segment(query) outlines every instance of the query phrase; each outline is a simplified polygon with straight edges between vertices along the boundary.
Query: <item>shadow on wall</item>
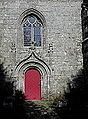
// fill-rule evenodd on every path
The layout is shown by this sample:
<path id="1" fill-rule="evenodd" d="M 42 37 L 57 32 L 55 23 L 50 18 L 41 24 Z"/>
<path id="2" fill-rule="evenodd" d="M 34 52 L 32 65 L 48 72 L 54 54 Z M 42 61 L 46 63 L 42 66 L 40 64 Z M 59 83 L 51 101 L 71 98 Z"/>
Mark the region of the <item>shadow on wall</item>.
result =
<path id="1" fill-rule="evenodd" d="M 7 72 L 6 71 L 3 67 L 3 64 L 0 64 L 0 118 L 4 119 L 7 118 L 11 119 L 14 118 L 12 119 L 17 118 L 17 119 L 19 118 L 24 119 L 24 118 L 26 119 L 27 115 L 26 116 L 26 111 L 24 107 L 24 94 L 23 96 L 22 92 L 15 90 L 15 94 L 14 95 L 14 90 L 15 88 L 13 84 L 15 82 L 11 82 L 11 78 L 7 76 Z"/>
<path id="2" fill-rule="evenodd" d="M 11 82 L 11 77 L 10 79 L 7 75 L 7 73 L 5 69 L 4 71 L 3 64 L 0 64 L 0 118 L 5 119 L 7 118 L 12 119 L 16 118 L 17 119 L 52 119 L 83 119 L 88 118 L 88 80 L 87 82 L 88 77 L 86 75 L 85 77 L 85 73 L 84 69 L 80 70 L 78 73 L 71 82 L 68 83 L 69 92 L 65 92 L 64 96 L 63 97 L 63 101 L 59 99 L 53 101 L 53 106 L 52 104 L 53 112 L 54 113 L 50 112 L 48 113 L 46 108 L 45 107 L 37 105 L 33 102 L 29 101 L 25 101 L 25 98 L 21 91 L 15 90 L 14 92 L 15 86 L 13 86 L 13 84 L 15 82 Z M 61 103 L 61 107 L 60 105 Z M 63 103 L 65 104 L 62 104 Z"/>
<path id="3" fill-rule="evenodd" d="M 85 74 L 84 69 L 82 69 L 78 72 L 77 76 L 74 77 L 73 81 L 69 82 L 68 84 L 69 92 L 65 92 L 64 97 L 64 102 L 66 102 L 66 105 L 64 105 L 61 107 L 57 105 L 55 106 L 54 110 L 61 118 L 62 119 L 84 119 L 88 118 L 88 81 L 85 79 L 88 79 L 88 77 L 85 76 Z M 59 99 L 58 101 L 60 101 Z M 54 103 L 55 105 L 55 102 Z"/>
<path id="4" fill-rule="evenodd" d="M 4 119 L 8 118 L 9 119 L 56 119 L 54 115 L 53 117 L 52 114 L 47 112 L 47 109 L 45 107 L 41 106 L 38 105 L 33 102 L 29 101 L 25 101 L 25 98 L 21 91 L 15 90 L 13 89 L 16 89 L 14 85 L 12 84 L 15 82 L 11 82 L 11 78 L 8 77 L 7 74 L 6 70 L 4 70 L 3 65 L 4 64 L 0 64 L 0 119 Z"/>

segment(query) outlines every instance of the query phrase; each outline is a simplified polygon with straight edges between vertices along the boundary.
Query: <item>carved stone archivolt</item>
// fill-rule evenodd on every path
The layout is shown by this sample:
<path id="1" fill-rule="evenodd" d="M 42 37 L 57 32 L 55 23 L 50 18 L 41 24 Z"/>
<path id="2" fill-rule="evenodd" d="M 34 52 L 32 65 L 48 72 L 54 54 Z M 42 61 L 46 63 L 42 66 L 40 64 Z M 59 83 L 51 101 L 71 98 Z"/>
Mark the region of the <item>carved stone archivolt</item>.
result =
<path id="1" fill-rule="evenodd" d="M 48 66 L 46 62 L 45 62 L 40 58 L 38 57 L 36 53 L 32 51 L 26 59 L 24 59 L 20 62 L 19 62 L 15 68 L 14 76 L 16 76 L 16 83 L 17 89 L 22 90 L 24 93 L 25 86 L 24 88 L 25 76 L 26 71 L 30 70 L 31 69 L 35 69 L 39 71 L 42 77 L 41 82 L 42 96 L 43 98 L 43 94 L 46 99 L 49 95 L 49 82 L 50 78 L 49 78 L 51 75 L 51 70 L 49 66 Z"/>

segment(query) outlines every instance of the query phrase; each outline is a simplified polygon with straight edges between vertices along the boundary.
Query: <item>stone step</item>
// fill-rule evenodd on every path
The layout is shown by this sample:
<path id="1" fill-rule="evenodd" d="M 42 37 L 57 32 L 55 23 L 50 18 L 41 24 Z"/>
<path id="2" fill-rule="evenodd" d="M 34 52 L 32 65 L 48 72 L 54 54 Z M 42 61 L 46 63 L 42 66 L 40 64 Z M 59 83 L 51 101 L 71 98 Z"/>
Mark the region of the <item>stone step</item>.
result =
<path id="1" fill-rule="evenodd" d="M 26 114 L 30 117 L 32 117 L 32 119 L 38 119 L 36 118 L 41 119 L 43 119 L 41 118 L 46 119 L 46 117 L 49 117 L 49 119 L 61 119 L 59 118 L 58 118 L 57 114 L 55 114 L 52 110 L 48 110 L 50 109 L 46 107 L 45 104 L 43 105 L 44 102 L 36 101 L 36 104 L 34 100 L 33 102 L 28 101 L 25 103 L 27 112 Z M 40 105 L 40 103 L 41 103 L 41 104 Z"/>

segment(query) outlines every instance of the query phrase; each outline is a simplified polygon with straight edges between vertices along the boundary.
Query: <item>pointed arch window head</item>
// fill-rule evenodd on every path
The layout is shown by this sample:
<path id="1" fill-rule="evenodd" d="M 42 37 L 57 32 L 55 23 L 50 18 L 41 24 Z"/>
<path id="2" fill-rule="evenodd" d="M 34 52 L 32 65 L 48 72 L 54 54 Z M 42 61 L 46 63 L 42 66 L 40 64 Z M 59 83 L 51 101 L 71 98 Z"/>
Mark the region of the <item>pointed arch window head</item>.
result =
<path id="1" fill-rule="evenodd" d="M 40 18 L 39 20 L 36 16 L 30 15 L 30 16 L 26 18 L 23 25 L 24 39 L 24 46 L 32 46 L 33 45 L 38 47 L 41 46 L 42 36 L 42 24 L 40 20 Z"/>

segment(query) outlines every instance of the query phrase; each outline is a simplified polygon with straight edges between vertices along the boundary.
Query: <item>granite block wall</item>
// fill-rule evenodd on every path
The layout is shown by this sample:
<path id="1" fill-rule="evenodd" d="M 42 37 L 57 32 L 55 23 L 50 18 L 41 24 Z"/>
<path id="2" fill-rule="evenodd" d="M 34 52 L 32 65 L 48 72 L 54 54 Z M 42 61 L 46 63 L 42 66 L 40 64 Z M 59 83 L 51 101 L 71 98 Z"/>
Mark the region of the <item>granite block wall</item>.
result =
<path id="1" fill-rule="evenodd" d="M 30 56 L 32 50 L 35 53 L 38 58 L 45 62 L 50 69 L 51 73 L 48 76 L 48 84 L 46 78 L 44 82 L 44 87 L 42 86 L 43 93 L 42 97 L 44 97 L 46 94 L 51 96 L 54 94 L 58 94 L 64 90 L 67 86 L 67 82 L 73 78 L 76 74 L 83 66 L 82 47 L 82 36 L 81 15 L 81 7 L 82 1 L 80 0 L 0 0 L 0 58 L 1 62 L 4 62 L 5 67 L 7 67 L 9 75 L 11 75 L 16 78 L 19 79 L 20 75 L 14 74 L 15 67 L 22 61 L 29 56 Z M 20 22 L 22 13 L 28 10 L 32 9 L 32 8 L 40 12 L 44 17 L 46 21 L 45 25 L 44 34 L 43 41 L 44 39 L 43 46 L 39 48 L 35 48 L 34 50 L 27 48 L 23 46 L 23 40 L 22 31 L 20 30 L 22 26 Z M 18 81 L 21 83 L 17 84 L 22 86 L 21 81 Z M 25 87 L 18 86 L 19 88 L 20 89 Z M 47 86 L 47 91 L 44 91 L 45 90 Z M 31 61 L 33 58 L 32 56 Z"/>

